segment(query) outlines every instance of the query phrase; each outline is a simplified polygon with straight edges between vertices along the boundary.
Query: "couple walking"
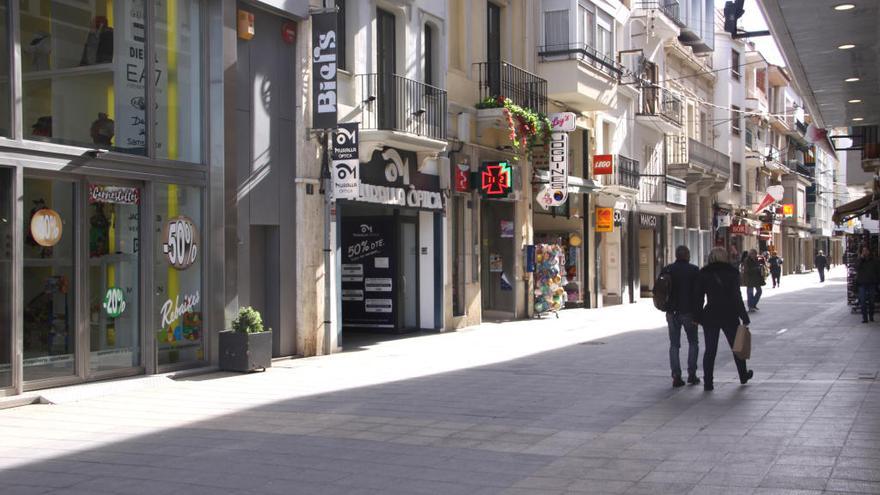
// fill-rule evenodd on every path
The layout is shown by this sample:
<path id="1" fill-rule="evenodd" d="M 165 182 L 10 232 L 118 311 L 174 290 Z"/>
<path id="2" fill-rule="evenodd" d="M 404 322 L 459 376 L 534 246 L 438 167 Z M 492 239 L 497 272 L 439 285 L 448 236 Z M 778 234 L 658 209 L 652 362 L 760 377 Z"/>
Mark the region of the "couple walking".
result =
<path id="1" fill-rule="evenodd" d="M 739 324 L 749 325 L 750 320 L 740 294 L 740 276 L 738 271 L 729 261 L 728 253 L 724 248 L 716 247 L 709 254 L 708 264 L 702 270 L 690 263 L 690 250 L 685 246 L 678 246 L 675 253 L 676 261 L 664 269 L 670 274 L 671 284 L 666 312 L 670 342 L 669 358 L 672 371 L 673 387 L 680 387 L 684 385 L 679 355 L 682 327 L 685 332 L 688 342 L 688 383 L 695 385 L 701 383 L 696 373 L 699 349 L 698 324 L 703 326 L 706 347 L 703 356 L 703 370 L 704 390 L 709 391 L 713 390 L 714 365 L 719 339 L 722 332 L 732 349 Z M 744 385 L 753 375 L 752 370 L 747 369 L 746 361 L 734 355 L 740 381 Z"/>

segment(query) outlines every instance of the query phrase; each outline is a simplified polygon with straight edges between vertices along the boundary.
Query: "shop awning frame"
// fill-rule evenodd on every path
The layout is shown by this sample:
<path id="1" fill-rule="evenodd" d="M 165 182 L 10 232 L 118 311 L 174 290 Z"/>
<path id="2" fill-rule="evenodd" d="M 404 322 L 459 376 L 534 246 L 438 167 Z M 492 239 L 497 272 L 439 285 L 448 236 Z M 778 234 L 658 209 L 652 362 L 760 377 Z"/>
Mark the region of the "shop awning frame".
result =
<path id="1" fill-rule="evenodd" d="M 604 188 L 597 180 L 587 179 L 575 176 L 568 176 L 568 192 L 575 194 L 592 194 Z M 549 171 L 545 170 L 535 170 L 533 184 L 542 184 L 549 183 Z"/>
<path id="2" fill-rule="evenodd" d="M 835 223 L 840 224 L 869 212 L 873 209 L 875 210 L 880 204 L 880 198 L 874 193 L 869 193 L 863 197 L 840 206 L 836 208 L 833 214 L 832 219 Z"/>

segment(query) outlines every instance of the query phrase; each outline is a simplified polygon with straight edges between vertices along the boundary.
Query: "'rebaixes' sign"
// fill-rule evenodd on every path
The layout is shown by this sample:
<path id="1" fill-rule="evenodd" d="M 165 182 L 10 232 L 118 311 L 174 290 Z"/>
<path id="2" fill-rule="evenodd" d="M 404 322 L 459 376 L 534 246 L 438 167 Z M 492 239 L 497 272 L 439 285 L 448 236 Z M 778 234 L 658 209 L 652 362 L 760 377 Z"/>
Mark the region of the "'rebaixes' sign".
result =
<path id="1" fill-rule="evenodd" d="M 337 127 L 337 14 L 333 12 L 312 14 L 312 128 L 317 129 L 333 129 Z"/>

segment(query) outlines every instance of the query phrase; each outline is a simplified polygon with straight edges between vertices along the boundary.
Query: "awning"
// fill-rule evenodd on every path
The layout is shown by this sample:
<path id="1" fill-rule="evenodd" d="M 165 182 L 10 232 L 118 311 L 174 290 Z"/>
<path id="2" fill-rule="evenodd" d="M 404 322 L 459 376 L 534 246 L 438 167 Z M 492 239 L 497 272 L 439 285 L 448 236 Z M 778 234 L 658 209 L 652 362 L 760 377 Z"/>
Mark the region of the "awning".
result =
<path id="1" fill-rule="evenodd" d="M 602 189 L 603 185 L 592 179 L 585 179 L 575 176 L 568 176 L 568 192 L 576 194 L 580 193 L 587 194 L 592 193 L 598 190 Z M 537 184 L 549 183 L 549 171 L 539 169 L 534 171 L 534 183 Z"/>
<path id="2" fill-rule="evenodd" d="M 874 193 L 870 193 L 859 199 L 842 205 L 836 208 L 832 218 L 835 223 L 842 223 L 848 220 L 862 215 L 877 207 L 880 202 L 880 198 L 876 197 Z"/>

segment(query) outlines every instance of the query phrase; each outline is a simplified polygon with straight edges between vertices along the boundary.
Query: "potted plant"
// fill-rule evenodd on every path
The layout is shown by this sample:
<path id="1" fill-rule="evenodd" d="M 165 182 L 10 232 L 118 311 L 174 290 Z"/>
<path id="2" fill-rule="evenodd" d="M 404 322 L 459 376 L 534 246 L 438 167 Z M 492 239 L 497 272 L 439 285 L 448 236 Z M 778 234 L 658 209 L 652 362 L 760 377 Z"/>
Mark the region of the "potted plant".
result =
<path id="1" fill-rule="evenodd" d="M 219 332 L 219 365 L 221 369 L 229 371 L 248 372 L 260 369 L 264 370 L 271 366 L 272 348 L 272 336 L 271 329 L 264 329 L 260 313 L 251 307 L 242 307 L 232 322 L 232 330 Z"/>

